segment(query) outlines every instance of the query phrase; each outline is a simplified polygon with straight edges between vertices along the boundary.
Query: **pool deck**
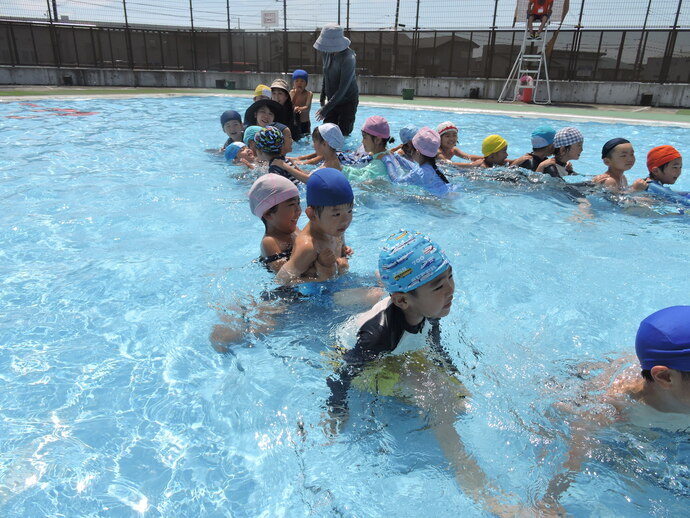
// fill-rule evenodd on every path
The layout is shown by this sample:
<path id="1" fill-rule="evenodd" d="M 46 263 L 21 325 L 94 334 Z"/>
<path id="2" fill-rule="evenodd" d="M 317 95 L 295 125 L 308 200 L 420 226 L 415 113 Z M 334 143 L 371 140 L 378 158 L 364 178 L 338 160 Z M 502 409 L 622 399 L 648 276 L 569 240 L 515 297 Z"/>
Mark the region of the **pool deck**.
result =
<path id="1" fill-rule="evenodd" d="M 519 103 L 499 103 L 495 101 L 482 99 L 431 98 L 419 97 L 412 100 L 403 100 L 397 96 L 383 96 L 361 95 L 360 102 L 366 105 L 377 105 L 415 109 L 453 111 L 461 113 L 484 113 L 528 117 L 535 118 L 544 117 L 567 120 L 574 120 L 677 126 L 690 128 L 690 110 L 684 109 L 613 105 L 565 104 L 540 105 Z M 254 92 L 241 90 L 195 89 L 67 87 L 23 87 L 0 86 L 0 101 L 23 101 L 41 98 L 108 97 L 121 98 L 140 96 L 174 96 L 197 95 L 250 97 Z"/>

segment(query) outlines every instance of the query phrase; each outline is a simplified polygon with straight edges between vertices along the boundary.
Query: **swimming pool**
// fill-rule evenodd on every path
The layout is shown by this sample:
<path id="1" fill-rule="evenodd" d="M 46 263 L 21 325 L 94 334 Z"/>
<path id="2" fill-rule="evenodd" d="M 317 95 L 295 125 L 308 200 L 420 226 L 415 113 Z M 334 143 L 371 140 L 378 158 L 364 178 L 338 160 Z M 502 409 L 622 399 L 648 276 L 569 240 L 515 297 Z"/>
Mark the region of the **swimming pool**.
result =
<path id="1" fill-rule="evenodd" d="M 263 226 L 249 211 L 246 196 L 253 177 L 202 151 L 224 142 L 217 116 L 226 109 L 245 109 L 247 99 L 175 97 L 96 100 L 49 100 L 1 103 L 0 195 L 3 199 L 0 308 L 3 321 L 0 350 L 4 389 L 0 398 L 0 508 L 3 516 L 299 516 L 456 515 L 483 516 L 481 509 L 458 489 L 435 440 L 414 408 L 352 390 L 350 422 L 334 441 L 325 437 L 319 424 L 328 393 L 329 351 L 339 326 L 353 310 L 333 306 L 327 294 L 291 308 L 274 334 L 252 337 L 229 356 L 215 354 L 207 338 L 218 317 L 214 308 L 258 296 L 272 280 L 255 262 Z M 659 308 L 687 302 L 688 216 L 658 213 L 593 197 L 590 213 L 585 215 L 551 182 L 516 184 L 458 177 L 460 196 L 440 202 L 383 185 L 355 186 L 355 216 L 346 238 L 356 252 L 351 261 L 353 283 L 370 282 L 382 238 L 402 226 L 427 232 L 444 246 L 455 268 L 456 298 L 450 315 L 442 321 L 443 339 L 472 394 L 470 411 L 456 423 L 464 442 L 495 485 L 525 505 L 539 497 L 564 458 L 567 421 L 544 418 L 554 402 L 574 394 L 580 386 L 579 364 L 631 354 L 638 321 Z M 674 516 L 686 511 L 690 498 L 688 436 L 619 428 L 599 433 L 600 446 L 560 501 L 575 516 Z M 529 132 L 542 121 L 525 118 L 399 110 L 362 106 L 357 121 L 377 113 L 389 119 L 395 134 L 406 122 L 434 125 L 449 118 L 461 126 L 459 148 L 477 153 L 484 136 L 497 130 L 508 140 L 510 157 L 529 150 Z M 598 153 L 607 139 L 622 135 L 633 142 L 639 158 L 628 179 L 643 176 L 646 150 L 667 143 L 686 153 L 687 128 L 576 123 L 585 135 L 585 150 L 575 169 L 592 175 L 604 171 Z M 675 187 L 690 191 L 690 175 L 686 171 Z"/>

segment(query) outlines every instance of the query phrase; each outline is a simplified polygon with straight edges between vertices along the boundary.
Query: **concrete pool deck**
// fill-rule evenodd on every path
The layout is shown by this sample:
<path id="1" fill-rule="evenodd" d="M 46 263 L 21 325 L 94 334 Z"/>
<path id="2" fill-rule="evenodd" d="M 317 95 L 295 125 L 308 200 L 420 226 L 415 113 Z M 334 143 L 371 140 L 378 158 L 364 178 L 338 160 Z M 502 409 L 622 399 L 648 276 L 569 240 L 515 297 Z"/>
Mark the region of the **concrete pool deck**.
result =
<path id="1" fill-rule="evenodd" d="M 653 125 L 666 125 L 690 128 L 690 110 L 684 109 L 615 105 L 564 104 L 540 105 L 519 103 L 499 103 L 493 100 L 481 99 L 433 98 L 418 97 L 413 100 L 403 100 L 398 96 L 384 96 L 362 95 L 359 102 L 366 105 L 379 105 L 409 109 L 423 109 L 449 111 L 455 111 L 461 113 L 484 113 L 538 118 L 543 117 L 567 120 L 585 120 L 609 123 L 614 122 Z M 48 87 L 44 86 L 28 87 L 1 86 L 0 91 L 0 101 L 23 101 L 42 98 L 106 97 L 121 98 L 141 96 L 201 96 L 251 97 L 254 92 L 239 90 L 197 89 L 84 87 Z"/>

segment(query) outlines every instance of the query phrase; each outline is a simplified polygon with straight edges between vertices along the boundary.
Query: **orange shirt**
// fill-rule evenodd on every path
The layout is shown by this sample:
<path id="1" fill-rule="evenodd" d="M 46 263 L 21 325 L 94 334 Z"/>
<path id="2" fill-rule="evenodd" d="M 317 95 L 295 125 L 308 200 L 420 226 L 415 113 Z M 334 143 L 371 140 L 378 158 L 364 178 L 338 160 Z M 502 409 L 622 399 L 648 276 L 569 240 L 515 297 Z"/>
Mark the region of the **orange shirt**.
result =
<path id="1" fill-rule="evenodd" d="M 532 15 L 542 15 L 546 14 L 550 11 L 553 4 L 553 0 L 546 0 L 541 4 L 538 3 L 538 0 L 535 0 L 530 13 Z"/>

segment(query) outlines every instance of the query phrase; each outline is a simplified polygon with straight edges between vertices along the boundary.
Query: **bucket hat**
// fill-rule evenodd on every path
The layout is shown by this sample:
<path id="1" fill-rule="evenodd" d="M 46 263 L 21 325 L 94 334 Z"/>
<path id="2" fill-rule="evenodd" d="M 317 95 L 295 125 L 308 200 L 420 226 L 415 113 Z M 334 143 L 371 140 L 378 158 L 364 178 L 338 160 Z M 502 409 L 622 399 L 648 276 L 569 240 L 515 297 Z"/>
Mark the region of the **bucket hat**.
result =
<path id="1" fill-rule="evenodd" d="M 344 36 L 343 28 L 336 24 L 328 24 L 323 27 L 319 36 L 313 46 L 318 51 L 326 53 L 334 53 L 342 51 L 346 49 L 350 46 L 351 41 Z"/>

